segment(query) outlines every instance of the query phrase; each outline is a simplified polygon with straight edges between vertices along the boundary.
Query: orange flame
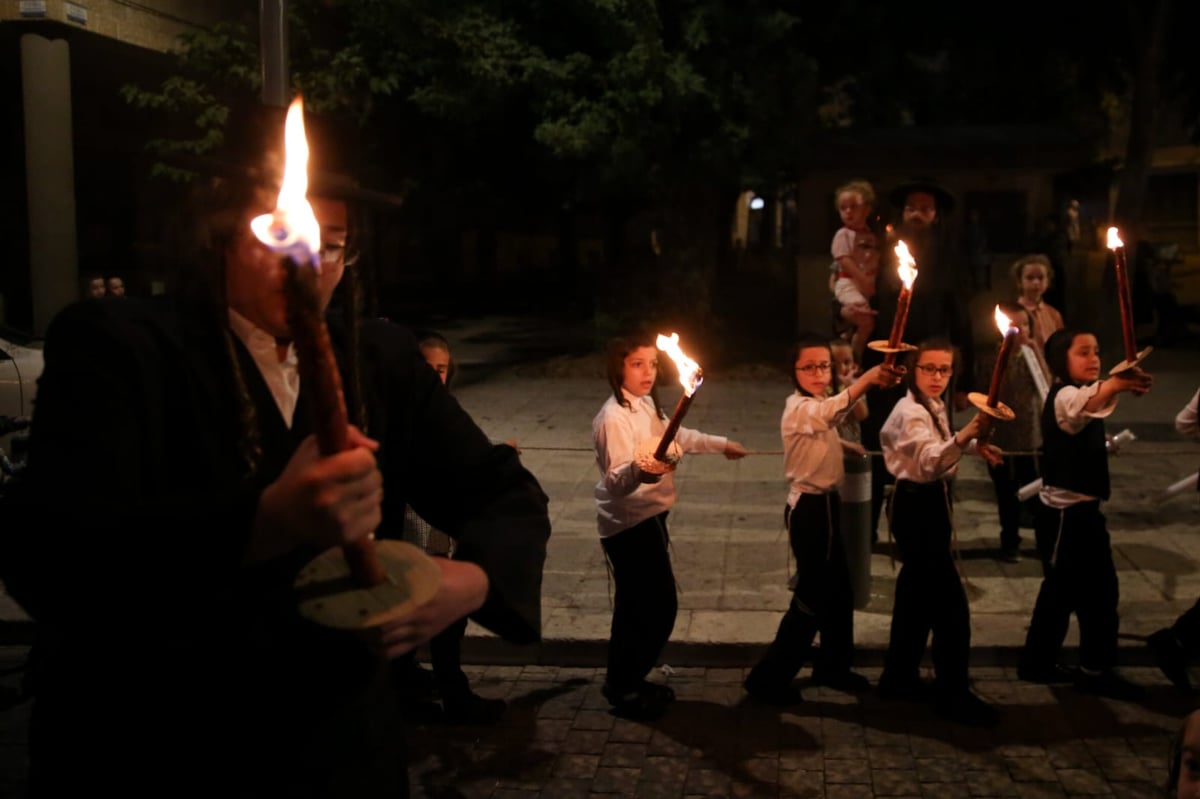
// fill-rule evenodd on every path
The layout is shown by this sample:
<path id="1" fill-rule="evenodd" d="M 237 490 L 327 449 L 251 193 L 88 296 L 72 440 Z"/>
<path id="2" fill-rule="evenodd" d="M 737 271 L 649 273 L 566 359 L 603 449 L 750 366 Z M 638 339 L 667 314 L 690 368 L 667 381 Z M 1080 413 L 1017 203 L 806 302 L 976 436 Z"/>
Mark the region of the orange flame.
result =
<path id="1" fill-rule="evenodd" d="M 306 197 L 308 182 L 307 170 L 309 151 L 305 135 L 302 99 L 298 95 L 290 105 L 285 122 L 285 160 L 283 180 L 274 212 L 256 217 L 251 222 L 251 230 L 263 244 L 281 254 L 290 255 L 297 264 L 308 262 L 319 269 L 320 226 Z"/>
<path id="2" fill-rule="evenodd" d="M 910 289 L 918 273 L 915 267 L 915 260 L 911 255 L 906 245 L 903 241 L 899 241 L 894 249 L 894 251 L 898 259 L 898 274 L 905 288 Z"/>
<path id="3" fill-rule="evenodd" d="M 995 308 L 994 317 L 997 327 L 1002 335 L 1006 335 L 1013 327 L 1012 321 L 1007 315 L 1002 312 L 998 304 Z"/>
<path id="4" fill-rule="evenodd" d="M 682 352 L 678 344 L 679 338 L 677 333 L 672 333 L 669 337 L 659 334 L 656 340 L 657 347 L 668 354 L 676 365 L 679 375 L 679 380 L 687 396 L 691 396 L 700 386 L 703 381 L 702 370 L 696 362 Z"/>
<path id="5" fill-rule="evenodd" d="M 1114 250 L 1124 246 L 1124 245 L 1118 234 L 1118 229 L 1115 227 L 1109 227 L 1107 230 L 1107 247 Z"/>

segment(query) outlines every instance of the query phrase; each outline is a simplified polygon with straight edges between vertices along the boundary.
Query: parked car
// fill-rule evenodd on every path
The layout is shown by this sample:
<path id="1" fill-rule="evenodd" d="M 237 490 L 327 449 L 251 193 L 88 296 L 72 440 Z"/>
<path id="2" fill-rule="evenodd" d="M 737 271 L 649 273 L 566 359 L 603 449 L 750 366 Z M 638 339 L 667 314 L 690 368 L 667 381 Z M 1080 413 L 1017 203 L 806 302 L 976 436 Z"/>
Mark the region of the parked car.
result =
<path id="1" fill-rule="evenodd" d="M 0 416 L 19 417 L 28 417 L 32 415 L 37 383 L 43 368 L 42 340 L 0 325 Z"/>

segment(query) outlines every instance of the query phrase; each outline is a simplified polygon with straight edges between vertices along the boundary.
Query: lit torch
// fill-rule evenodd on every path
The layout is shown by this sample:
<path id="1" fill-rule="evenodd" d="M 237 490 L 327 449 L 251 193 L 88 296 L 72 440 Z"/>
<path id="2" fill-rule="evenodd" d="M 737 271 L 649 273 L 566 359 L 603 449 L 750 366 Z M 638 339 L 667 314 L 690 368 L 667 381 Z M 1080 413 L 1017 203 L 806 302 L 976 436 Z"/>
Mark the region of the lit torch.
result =
<path id="1" fill-rule="evenodd" d="M 689 407 L 697 390 L 703 382 L 702 370 L 696 362 L 682 352 L 678 344 L 679 338 L 677 333 L 672 333 L 670 337 L 659 334 L 656 340 L 657 347 L 668 354 L 676 364 L 680 382 L 683 388 L 683 393 L 655 452 L 654 456 L 657 460 L 667 462 L 668 450 Z"/>
<path id="2" fill-rule="evenodd" d="M 887 340 L 872 341 L 867 345 L 872 349 L 885 352 L 884 366 L 894 367 L 897 353 L 916 348 L 911 345 L 906 345 L 902 341 L 912 295 L 912 286 L 918 273 L 914 259 L 903 241 L 899 241 L 894 249 L 898 262 L 897 270 L 901 283 L 901 289 L 897 301 L 892 327 Z"/>
<path id="3" fill-rule="evenodd" d="M 1125 248 L 1116 227 L 1108 227 L 1107 232 L 1107 247 L 1113 251 L 1124 353 L 1124 361 L 1114 366 L 1110 375 L 1133 367 L 1146 357 L 1153 348 L 1147 347 L 1141 354 L 1137 351 L 1132 303 L 1132 293 Z"/>
<path id="4" fill-rule="evenodd" d="M 330 455 L 349 449 L 349 425 L 341 380 L 316 286 L 320 267 L 320 226 L 306 197 L 308 180 L 307 169 L 309 152 L 304 129 L 302 100 L 298 96 L 289 107 L 285 124 L 285 157 L 284 176 L 274 212 L 252 219 L 250 228 L 261 243 L 280 255 L 287 274 L 285 285 L 288 325 L 295 345 L 301 384 L 310 388 L 314 407 L 314 426 L 321 454 Z M 404 613 L 434 595 L 440 576 L 436 563 L 421 564 L 409 549 L 424 554 L 407 543 L 397 551 L 391 546 L 404 543 L 389 540 L 383 563 L 372 536 L 365 536 L 342 548 L 340 559 L 335 549 L 314 560 L 297 579 L 305 615 L 332 626 L 357 628 L 371 626 Z M 354 587 L 371 591 L 345 591 L 346 571 Z"/>
<path id="5" fill-rule="evenodd" d="M 1003 337 L 990 382 L 988 394 L 984 396 L 973 392 L 968 395 L 968 399 L 981 410 L 993 417 L 1008 421 L 1015 418 L 1015 413 L 1007 406 L 999 401 L 999 393 L 1011 354 L 1015 337 L 1019 331 L 997 305 L 994 312 L 994 318 L 998 329 Z"/>

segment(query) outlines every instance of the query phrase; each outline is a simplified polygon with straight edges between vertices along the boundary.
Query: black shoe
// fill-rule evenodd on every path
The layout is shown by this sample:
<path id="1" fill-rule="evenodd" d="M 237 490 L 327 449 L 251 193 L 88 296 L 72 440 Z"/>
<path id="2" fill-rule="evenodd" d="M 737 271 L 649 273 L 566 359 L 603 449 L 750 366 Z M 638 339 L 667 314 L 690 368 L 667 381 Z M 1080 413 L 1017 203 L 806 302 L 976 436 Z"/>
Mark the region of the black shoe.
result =
<path id="1" fill-rule="evenodd" d="M 609 702 L 611 706 L 610 711 L 613 715 L 627 719 L 641 721 L 651 721 L 659 719 L 665 712 L 667 704 L 651 692 L 644 691 L 637 688 L 625 692 L 617 691 L 606 683 L 602 688 L 602 694 Z"/>
<path id="2" fill-rule="evenodd" d="M 1188 660 L 1186 651 L 1170 629 L 1161 629 L 1148 637 L 1146 642 L 1156 664 L 1172 684 L 1182 693 L 1190 693 L 1192 688 L 1188 671 Z"/>
<path id="3" fill-rule="evenodd" d="M 489 699 L 480 696 L 468 689 L 465 693 L 443 699 L 444 717 L 448 723 L 455 724 L 478 726 L 495 724 L 502 717 L 508 705 L 503 699 Z"/>
<path id="4" fill-rule="evenodd" d="M 935 711 L 943 718 L 968 726 L 984 728 L 995 727 L 999 721 L 999 715 L 995 708 L 985 702 L 969 690 L 963 689 L 938 700 L 935 704 Z"/>
<path id="5" fill-rule="evenodd" d="M 391 661 L 390 674 L 393 685 L 397 693 L 404 702 L 414 703 L 437 700 L 438 693 L 437 681 L 432 671 L 422 666 L 412 658 L 406 657 Z"/>
<path id="6" fill-rule="evenodd" d="M 1145 688 L 1126 679 L 1113 669 L 1105 669 L 1097 671 L 1092 671 L 1080 668 L 1075 687 L 1084 692 L 1115 699 L 1130 701 L 1143 701 L 1146 697 Z"/>
<path id="7" fill-rule="evenodd" d="M 878 686 L 878 693 L 882 699 L 892 701 L 925 702 L 930 701 L 934 696 L 933 685 L 916 677 L 900 679 L 894 678 L 885 672 L 881 677 Z"/>
<path id="8" fill-rule="evenodd" d="M 1017 675 L 1022 681 L 1048 685 L 1071 684 L 1077 681 L 1078 671 L 1055 663 L 1047 665 L 1037 666 L 1022 665 L 1018 667 Z"/>
<path id="9" fill-rule="evenodd" d="M 744 688 L 751 697 L 763 703 L 777 707 L 786 707 L 802 703 L 804 698 L 798 688 L 790 681 L 781 685 L 776 684 L 772 685 L 761 679 L 756 679 L 752 671 L 743 684 Z"/>
<path id="10" fill-rule="evenodd" d="M 840 691 L 857 694 L 864 693 L 870 689 L 870 682 L 865 676 L 849 669 L 829 671 L 814 668 L 811 681 L 815 684 L 825 686 Z"/>

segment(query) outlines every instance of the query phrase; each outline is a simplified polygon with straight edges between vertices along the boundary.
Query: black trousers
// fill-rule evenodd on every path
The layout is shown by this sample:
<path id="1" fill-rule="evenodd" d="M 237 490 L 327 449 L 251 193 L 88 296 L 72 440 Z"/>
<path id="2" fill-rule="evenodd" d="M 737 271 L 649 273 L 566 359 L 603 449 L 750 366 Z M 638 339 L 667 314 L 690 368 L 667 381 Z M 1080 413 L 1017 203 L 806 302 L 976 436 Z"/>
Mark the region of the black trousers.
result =
<path id="1" fill-rule="evenodd" d="M 892 503 L 892 529 L 902 566 L 896 582 L 893 614 L 883 679 L 903 683 L 918 680 L 920 663 L 932 632 L 932 656 L 938 688 L 948 694 L 967 689 L 970 639 L 969 608 L 951 548 L 951 521 L 949 515 L 949 486 L 943 481 L 922 484 L 900 479 L 895 485 Z"/>
<path id="2" fill-rule="evenodd" d="M 1195 604 L 1175 621 L 1171 629 L 1176 638 L 1189 653 L 1193 653 L 1200 649 L 1200 599 Z"/>
<path id="3" fill-rule="evenodd" d="M 606 685 L 621 694 L 636 689 L 655 665 L 673 630 L 677 615 L 678 603 L 675 581 L 669 555 L 668 515 L 665 511 L 611 537 L 602 539 L 602 544 L 612 570 L 615 589 L 607 664 Z"/>
<path id="4" fill-rule="evenodd" d="M 831 674 L 849 670 L 853 661 L 853 598 L 840 524 L 840 497 L 836 491 L 826 494 L 803 494 L 787 514 L 790 544 L 797 564 L 797 577 L 792 599 L 770 647 L 753 671 L 751 679 L 761 684 L 785 685 L 793 679 L 809 656 L 815 634 L 820 631 L 821 641 L 815 670 Z"/>
<path id="5" fill-rule="evenodd" d="M 1069 625 L 1070 614 L 1074 612 L 1078 621 L 1080 641 L 1080 665 L 1090 669 L 1108 669 L 1115 665 L 1117 652 L 1119 585 L 1104 515 L 1099 510 L 1099 500 L 1077 504 L 1063 510 L 1043 507 L 1037 517 L 1036 534 L 1039 554 L 1042 560 L 1044 577 L 1034 609 L 1021 658 L 1023 666 L 1032 668 L 1050 666 L 1057 662 Z"/>
<path id="6" fill-rule="evenodd" d="M 1038 478 L 1034 455 L 1009 455 L 1004 457 L 1002 463 L 996 466 L 989 465 L 988 469 L 994 488 L 1001 528 L 1000 535 L 1001 547 L 1007 550 L 1016 550 L 1020 543 L 1020 524 L 1022 504 L 1017 495 L 1017 490 Z M 1033 510 L 1037 501 L 1035 497 L 1025 504 Z"/>

